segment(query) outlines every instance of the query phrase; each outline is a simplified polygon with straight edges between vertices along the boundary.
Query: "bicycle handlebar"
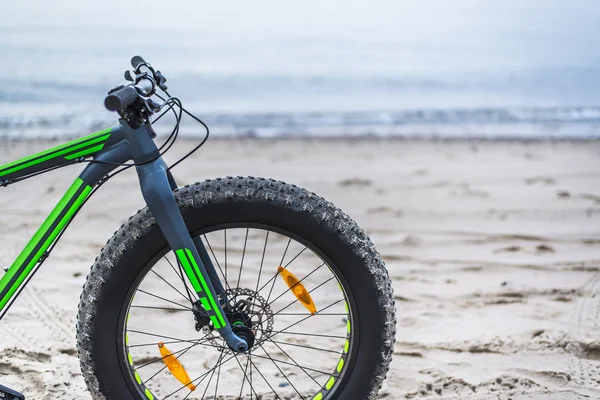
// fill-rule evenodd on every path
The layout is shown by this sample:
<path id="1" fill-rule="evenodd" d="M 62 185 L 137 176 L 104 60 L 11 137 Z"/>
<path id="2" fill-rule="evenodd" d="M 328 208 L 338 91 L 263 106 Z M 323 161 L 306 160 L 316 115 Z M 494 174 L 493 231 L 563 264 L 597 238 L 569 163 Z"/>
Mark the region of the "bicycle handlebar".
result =
<path id="1" fill-rule="evenodd" d="M 137 100 L 139 96 L 148 97 L 154 92 L 156 84 L 154 77 L 154 72 L 140 56 L 134 56 L 131 61 L 131 63 L 139 77 L 140 74 L 144 76 L 136 80 L 138 81 L 122 87 L 110 92 L 105 99 L 105 107 L 110 111 L 116 111 L 123 110 Z"/>
<path id="2" fill-rule="evenodd" d="M 110 111 L 117 111 L 121 110 L 125 108 L 131 104 L 137 99 L 139 95 L 133 84 L 123 87 L 109 94 L 105 99 L 104 103 L 106 108 Z"/>

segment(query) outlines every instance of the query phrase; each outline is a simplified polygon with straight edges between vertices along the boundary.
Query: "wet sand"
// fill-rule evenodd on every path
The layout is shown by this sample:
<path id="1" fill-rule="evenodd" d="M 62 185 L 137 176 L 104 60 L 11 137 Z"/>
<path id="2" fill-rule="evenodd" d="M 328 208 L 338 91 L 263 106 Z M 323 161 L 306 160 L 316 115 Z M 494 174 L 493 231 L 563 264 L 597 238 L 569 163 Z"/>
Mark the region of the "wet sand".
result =
<path id="1" fill-rule="evenodd" d="M 378 248 L 393 278 L 398 320 L 394 359 L 380 397 L 391 399 L 600 399 L 600 143 L 596 142 L 444 142 L 385 140 L 214 140 L 173 173 L 181 185 L 219 176 L 244 175 L 271 177 L 299 185 L 330 200 L 356 220 L 365 229 Z M 0 383 L 22 390 L 31 399 L 88 399 L 75 347 L 75 319 L 80 291 L 94 258 L 115 230 L 143 204 L 134 173 L 130 170 L 105 185 L 78 216 L 55 250 L 0 325 Z M 0 264 L 9 266 L 76 176 L 80 168 L 71 166 L 0 190 L 2 248 Z M 57 143 L 0 141 L 0 164 L 35 152 Z M 171 161 L 193 144 L 182 140 L 166 158 Z"/>

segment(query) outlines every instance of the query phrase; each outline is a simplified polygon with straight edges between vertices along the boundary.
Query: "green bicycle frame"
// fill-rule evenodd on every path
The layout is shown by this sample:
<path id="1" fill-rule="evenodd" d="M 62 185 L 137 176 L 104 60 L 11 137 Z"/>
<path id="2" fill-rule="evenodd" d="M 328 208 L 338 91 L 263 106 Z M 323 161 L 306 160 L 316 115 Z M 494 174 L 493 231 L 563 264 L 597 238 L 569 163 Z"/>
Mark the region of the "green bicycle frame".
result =
<path id="1" fill-rule="evenodd" d="M 58 236 L 69 223 L 92 191 L 92 186 L 84 182 L 81 178 L 77 178 L 27 245 L 4 275 L 0 281 L 0 315 L 4 315 L 5 310 L 26 279 L 32 272 L 35 266 L 46 256 L 46 252 L 55 241 Z M 56 167 L 75 162 L 79 159 L 95 155 L 102 150 L 109 140 L 111 135 L 112 128 L 110 128 L 39 153 L 10 163 L 0 167 L 0 184 L 6 185 L 15 179 L 52 169 Z"/>

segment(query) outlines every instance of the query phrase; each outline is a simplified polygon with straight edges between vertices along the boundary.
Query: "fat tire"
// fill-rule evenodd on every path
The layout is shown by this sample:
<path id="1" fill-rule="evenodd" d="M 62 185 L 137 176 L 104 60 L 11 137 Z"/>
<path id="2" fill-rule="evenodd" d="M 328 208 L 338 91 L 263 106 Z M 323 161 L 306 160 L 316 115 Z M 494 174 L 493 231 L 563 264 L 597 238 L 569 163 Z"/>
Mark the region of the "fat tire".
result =
<path id="1" fill-rule="evenodd" d="M 321 248 L 334 249 L 338 254 L 327 254 L 335 261 L 341 257 L 345 262 L 341 269 L 354 295 L 359 297 L 356 302 L 360 316 L 360 341 L 355 365 L 343 387 L 328 398 L 343 399 L 375 399 L 389 369 L 394 346 L 396 325 L 393 292 L 387 270 L 373 244 L 363 230 L 349 217 L 331 203 L 316 195 L 298 187 L 274 180 L 250 177 L 230 177 L 204 181 L 186 186 L 174 192 L 175 198 L 190 231 L 198 230 L 207 216 L 214 221 L 230 218 L 231 213 L 273 219 L 263 223 L 281 224 L 283 228 L 302 236 Z M 93 399 L 119 400 L 135 398 L 119 366 L 126 360 L 119 360 L 117 347 L 118 327 L 115 316 L 126 298 L 115 294 L 127 292 L 136 279 L 136 269 L 140 271 L 143 266 L 136 266 L 148 258 L 148 243 L 162 243 L 163 250 L 167 244 L 148 208 L 144 208 L 131 217 L 111 238 L 98 256 L 87 277 L 80 299 L 77 321 L 77 345 L 82 373 Z M 304 232 L 294 232 L 289 226 L 297 226 Z"/>

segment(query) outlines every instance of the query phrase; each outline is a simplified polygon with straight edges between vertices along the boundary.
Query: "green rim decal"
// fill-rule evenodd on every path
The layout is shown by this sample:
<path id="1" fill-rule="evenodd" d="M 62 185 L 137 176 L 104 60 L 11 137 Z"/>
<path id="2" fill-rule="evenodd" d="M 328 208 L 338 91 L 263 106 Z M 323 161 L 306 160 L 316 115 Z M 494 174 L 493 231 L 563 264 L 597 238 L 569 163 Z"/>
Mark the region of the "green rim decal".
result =
<path id="1" fill-rule="evenodd" d="M 111 135 L 112 128 L 84 137 L 39 153 L 7 164 L 0 167 L 0 176 L 2 176 L 10 174 L 55 158 L 64 155 L 68 155 L 74 151 L 81 149 L 93 144 L 106 141 Z"/>
<path id="2" fill-rule="evenodd" d="M 344 360 L 345 359 L 341 358 L 338 363 L 337 367 L 337 371 L 338 373 L 341 372 L 342 369 L 344 365 Z"/>
<path id="3" fill-rule="evenodd" d="M 145 394 L 148 399 L 150 400 L 154 400 L 154 396 L 152 394 L 149 390 L 149 389 L 146 388 L 145 390 Z"/>
<path id="4" fill-rule="evenodd" d="M 330 377 L 326 385 L 326 389 L 329 390 L 332 388 L 335 382 L 335 378 L 333 377 L 334 376 Z"/>
<path id="5" fill-rule="evenodd" d="M 140 384 L 142 383 L 141 378 L 138 372 L 136 371 L 134 372 L 134 376 L 135 378 L 137 383 Z"/>
<path id="6" fill-rule="evenodd" d="M 153 394 L 149 390 L 145 385 L 141 378 L 138 372 L 135 368 L 132 356 L 129 350 L 129 340 L 127 331 L 126 327 L 125 340 L 125 351 L 127 356 L 127 360 L 129 364 L 131 373 L 132 373 L 135 380 L 139 386 L 142 391 L 148 399 L 154 398 Z M 130 315 L 128 311 L 126 318 L 126 324 L 129 324 Z M 135 296 L 133 296 L 132 301 L 133 301 Z"/>
<path id="7" fill-rule="evenodd" d="M 4 308 L 40 259 L 58 236 L 65 226 L 79 209 L 93 188 L 85 184 L 79 177 L 73 184 L 38 230 L 34 236 L 9 269 L 0 281 L 0 287 L 4 294 L 0 303 L 0 310 Z M 72 201 L 73 203 L 60 220 L 60 216 L 67 208 Z M 26 266 L 24 265 L 28 259 L 29 261 Z"/>
<path id="8" fill-rule="evenodd" d="M 339 381 L 345 366 L 347 365 L 348 352 L 349 352 L 351 336 L 351 316 L 347 298 L 341 285 L 338 280 L 338 286 L 344 297 L 344 305 L 347 315 L 346 331 L 347 331 L 346 339 L 344 343 L 343 352 L 332 375 L 328 379 L 325 384 L 320 390 L 311 400 L 320 400 L 329 395 L 337 380 Z"/>

